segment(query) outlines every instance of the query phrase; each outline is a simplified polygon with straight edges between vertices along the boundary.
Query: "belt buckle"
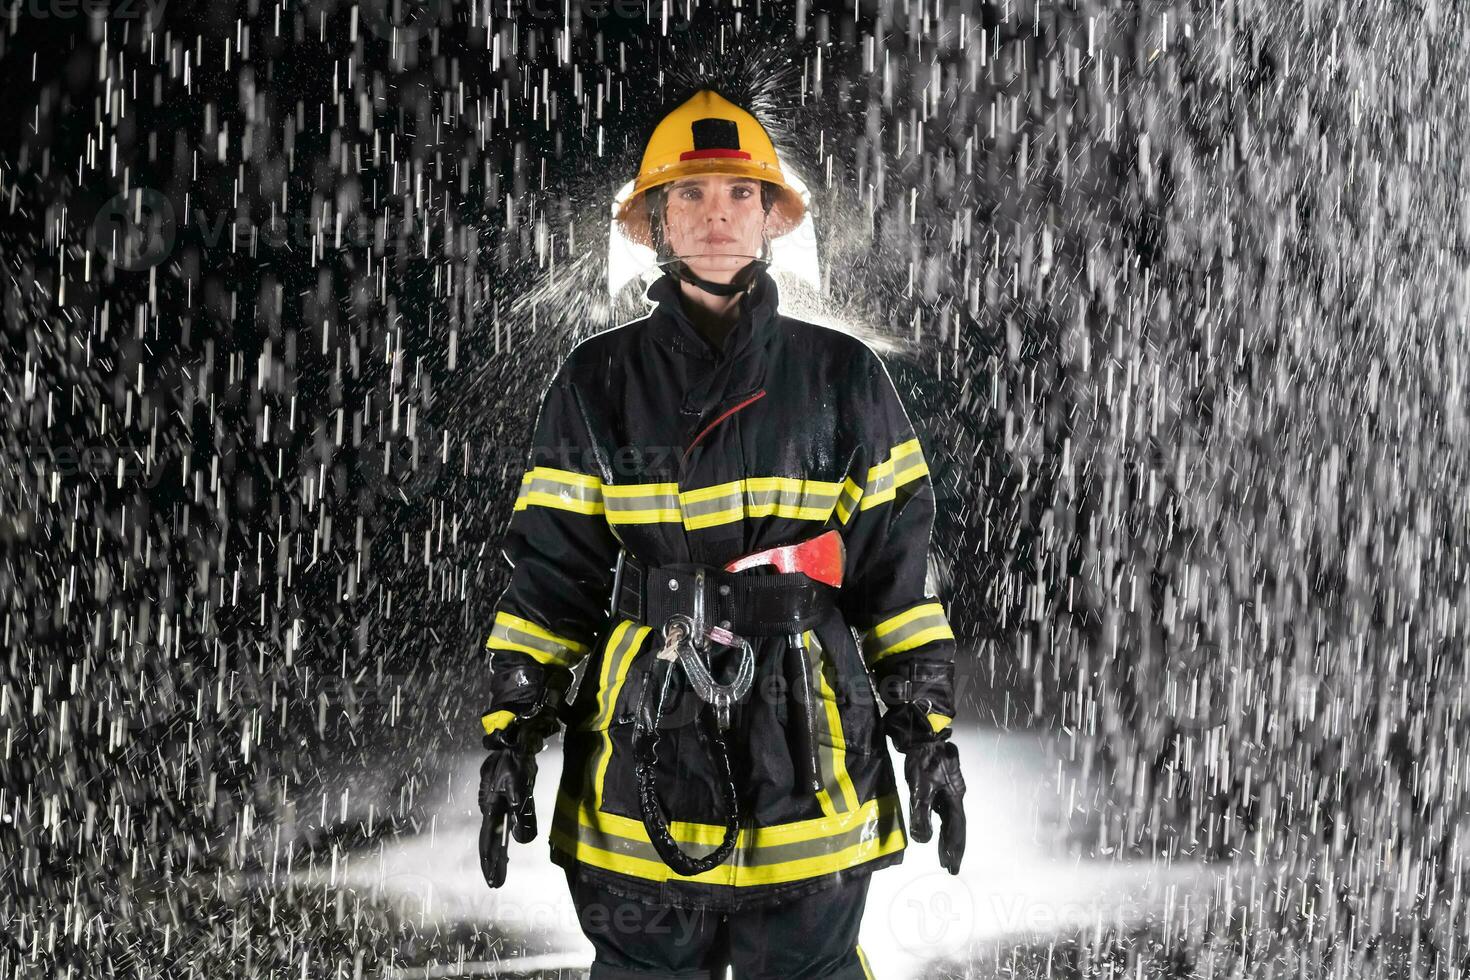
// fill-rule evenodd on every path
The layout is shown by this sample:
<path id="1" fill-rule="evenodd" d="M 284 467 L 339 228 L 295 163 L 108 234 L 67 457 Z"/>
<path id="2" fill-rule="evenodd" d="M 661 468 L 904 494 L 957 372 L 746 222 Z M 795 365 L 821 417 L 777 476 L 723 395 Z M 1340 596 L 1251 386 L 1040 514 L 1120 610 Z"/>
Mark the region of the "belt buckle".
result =
<path id="1" fill-rule="evenodd" d="M 621 614 L 636 622 L 643 623 L 647 603 L 645 594 L 646 582 L 646 569 L 636 557 L 624 547 L 620 550 L 613 583 L 612 616 Z M 631 598 L 623 598 L 626 591 Z"/>
<path id="2" fill-rule="evenodd" d="M 706 631 L 705 602 L 705 591 L 706 579 L 704 567 L 700 567 L 695 570 L 694 579 L 694 593 L 692 599 L 693 607 L 691 616 L 693 635 L 691 639 L 694 646 L 701 652 L 707 651 L 708 639 Z"/>
<path id="3" fill-rule="evenodd" d="M 618 554 L 614 571 L 608 615 L 610 619 L 615 619 L 622 603 L 621 593 L 623 572 L 626 554 L 626 548 L 620 548 Z"/>

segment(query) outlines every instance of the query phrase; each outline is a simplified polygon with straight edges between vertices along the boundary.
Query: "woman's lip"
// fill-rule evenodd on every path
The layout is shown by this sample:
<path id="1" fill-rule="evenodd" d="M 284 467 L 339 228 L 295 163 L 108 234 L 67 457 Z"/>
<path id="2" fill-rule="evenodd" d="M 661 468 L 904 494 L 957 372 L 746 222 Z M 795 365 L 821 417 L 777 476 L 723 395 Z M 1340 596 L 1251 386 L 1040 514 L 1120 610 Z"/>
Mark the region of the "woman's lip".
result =
<path id="1" fill-rule="evenodd" d="M 710 238 L 706 239 L 706 244 L 728 244 L 735 240 L 731 237 L 722 237 L 720 238 Z"/>

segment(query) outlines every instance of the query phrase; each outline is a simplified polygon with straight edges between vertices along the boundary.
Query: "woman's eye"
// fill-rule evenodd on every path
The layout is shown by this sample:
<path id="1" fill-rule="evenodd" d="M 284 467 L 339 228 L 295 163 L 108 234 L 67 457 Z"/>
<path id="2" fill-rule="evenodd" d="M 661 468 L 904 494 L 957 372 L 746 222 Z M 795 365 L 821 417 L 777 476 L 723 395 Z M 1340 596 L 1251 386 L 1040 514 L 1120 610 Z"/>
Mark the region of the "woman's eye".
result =
<path id="1" fill-rule="evenodd" d="M 748 198 L 751 194 L 750 188 L 745 187 L 738 187 L 734 189 L 735 196 L 739 199 L 743 199 Z"/>

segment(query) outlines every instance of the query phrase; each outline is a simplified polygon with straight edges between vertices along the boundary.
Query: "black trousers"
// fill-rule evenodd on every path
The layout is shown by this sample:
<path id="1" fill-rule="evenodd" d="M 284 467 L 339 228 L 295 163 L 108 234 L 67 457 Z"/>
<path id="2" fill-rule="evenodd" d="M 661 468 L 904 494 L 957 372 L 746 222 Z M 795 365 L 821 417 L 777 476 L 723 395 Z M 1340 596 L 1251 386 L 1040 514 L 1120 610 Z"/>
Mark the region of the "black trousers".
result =
<path id="1" fill-rule="evenodd" d="M 724 980 L 726 967 L 733 966 L 734 980 L 873 980 L 857 940 L 871 876 L 864 874 L 844 883 L 782 904 L 730 913 L 655 906 L 613 894 L 568 872 L 568 882 L 581 929 L 596 949 L 589 980 Z"/>

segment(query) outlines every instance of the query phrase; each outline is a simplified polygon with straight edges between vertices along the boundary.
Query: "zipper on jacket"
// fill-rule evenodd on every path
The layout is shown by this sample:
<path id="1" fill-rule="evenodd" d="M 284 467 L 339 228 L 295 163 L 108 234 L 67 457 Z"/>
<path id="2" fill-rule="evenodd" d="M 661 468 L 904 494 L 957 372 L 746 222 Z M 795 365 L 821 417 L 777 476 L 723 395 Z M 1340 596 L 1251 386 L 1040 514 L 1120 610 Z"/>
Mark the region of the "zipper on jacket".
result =
<path id="1" fill-rule="evenodd" d="M 752 395 L 724 412 L 714 420 L 699 433 L 684 451 L 681 462 L 686 462 L 691 451 L 713 428 L 735 413 L 763 397 L 767 393 L 763 387 Z"/>

